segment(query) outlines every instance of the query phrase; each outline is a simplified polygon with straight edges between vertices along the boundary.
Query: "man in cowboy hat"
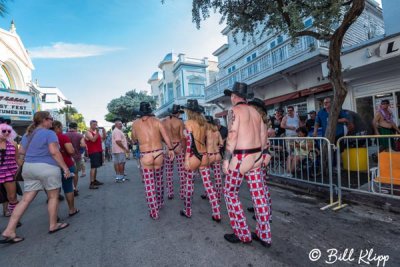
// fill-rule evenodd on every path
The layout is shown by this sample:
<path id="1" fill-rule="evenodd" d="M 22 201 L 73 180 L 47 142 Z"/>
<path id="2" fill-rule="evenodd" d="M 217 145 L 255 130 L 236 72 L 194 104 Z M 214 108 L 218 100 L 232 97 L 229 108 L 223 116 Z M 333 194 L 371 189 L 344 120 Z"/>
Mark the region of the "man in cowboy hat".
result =
<path id="1" fill-rule="evenodd" d="M 178 168 L 178 172 L 180 180 L 180 198 L 183 199 L 184 197 L 184 192 L 183 188 L 184 184 L 184 153 L 185 137 L 183 132 L 184 128 L 184 125 L 182 121 L 179 117 L 184 112 L 179 105 L 174 104 L 170 111 L 170 115 L 165 118 L 162 123 L 172 143 Z M 172 200 L 174 196 L 173 183 L 173 171 L 174 161 L 167 158 L 165 158 L 164 165 L 165 169 L 168 192 L 168 198 Z"/>
<path id="2" fill-rule="evenodd" d="M 162 141 L 163 139 L 169 149 L 168 154 L 170 160 L 173 160 L 174 156 L 173 146 L 172 145 L 169 137 L 162 123 L 153 115 L 151 105 L 147 102 L 140 102 L 140 118 L 133 121 L 132 128 L 132 133 L 131 137 L 133 141 L 138 141 L 140 146 L 140 159 L 145 186 L 146 196 L 146 200 L 149 207 L 151 219 L 159 219 L 159 210 L 163 204 L 163 181 L 162 177 L 163 157 Z"/>
<path id="3" fill-rule="evenodd" d="M 228 114 L 228 130 L 229 130 L 223 164 L 223 169 L 226 174 L 224 193 L 229 216 L 234 233 L 232 234 L 225 234 L 224 238 L 229 242 L 234 243 L 249 243 L 253 239 L 259 241 L 266 247 L 270 246 L 271 240 L 268 205 L 261 175 L 262 155 L 262 149 L 265 145 L 266 137 L 266 128 L 259 113 L 252 107 L 247 104 L 247 99 L 252 96 L 248 91 L 247 84 L 235 82 L 232 90 L 225 90 L 224 95 L 230 96 L 233 107 Z M 248 228 L 242 206 L 240 202 L 238 194 L 243 178 L 245 178 L 249 185 L 257 222 L 256 233 L 251 233 Z"/>

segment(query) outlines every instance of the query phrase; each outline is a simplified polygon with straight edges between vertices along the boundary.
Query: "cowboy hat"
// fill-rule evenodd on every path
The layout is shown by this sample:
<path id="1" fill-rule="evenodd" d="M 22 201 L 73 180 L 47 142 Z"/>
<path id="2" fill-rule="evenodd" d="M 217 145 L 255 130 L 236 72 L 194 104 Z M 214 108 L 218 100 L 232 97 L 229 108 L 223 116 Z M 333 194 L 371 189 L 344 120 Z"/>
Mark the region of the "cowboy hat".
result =
<path id="1" fill-rule="evenodd" d="M 245 99 L 252 98 L 254 94 L 249 92 L 248 91 L 248 87 L 246 83 L 236 82 L 235 82 L 233 86 L 232 90 L 227 89 L 223 91 L 226 96 L 230 96 L 233 94 L 234 94 Z"/>
<path id="2" fill-rule="evenodd" d="M 201 113 L 205 112 L 204 111 L 204 107 L 203 107 L 199 105 L 197 100 L 195 99 L 188 99 L 187 101 L 187 105 L 182 107 L 185 109 L 190 110 L 194 112 Z"/>

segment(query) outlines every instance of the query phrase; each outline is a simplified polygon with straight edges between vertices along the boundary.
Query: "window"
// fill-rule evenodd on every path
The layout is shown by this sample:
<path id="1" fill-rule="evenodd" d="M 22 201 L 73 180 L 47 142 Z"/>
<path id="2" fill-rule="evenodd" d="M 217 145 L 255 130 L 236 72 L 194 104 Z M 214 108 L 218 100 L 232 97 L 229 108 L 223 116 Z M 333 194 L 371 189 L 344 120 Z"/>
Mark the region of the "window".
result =
<path id="1" fill-rule="evenodd" d="M 313 23 L 312 18 L 310 18 L 304 21 L 304 27 L 307 28 L 311 27 Z"/>
<path id="2" fill-rule="evenodd" d="M 256 57 L 257 56 L 256 53 L 254 53 L 250 55 L 246 58 L 246 63 L 248 63 L 254 60 Z"/>
<path id="3" fill-rule="evenodd" d="M 283 37 L 282 36 L 278 36 L 277 41 L 278 44 L 281 44 L 283 41 Z"/>
<path id="4" fill-rule="evenodd" d="M 168 90 L 168 101 L 172 101 L 174 99 L 173 84 L 172 82 L 167 84 Z"/>
<path id="5" fill-rule="evenodd" d="M 42 103 L 43 102 L 46 102 L 46 94 L 43 94 L 41 98 Z"/>
<path id="6" fill-rule="evenodd" d="M 177 81 L 175 84 L 176 90 L 175 88 L 176 93 L 176 97 L 179 98 L 182 96 L 181 90 L 181 86 L 180 81 Z"/>
<path id="7" fill-rule="evenodd" d="M 229 74 L 235 71 L 236 70 L 236 66 L 234 65 L 228 68 L 228 74 Z"/>
<path id="8" fill-rule="evenodd" d="M 204 84 L 193 83 L 189 83 L 188 85 L 189 89 L 189 96 L 204 96 Z"/>
<path id="9" fill-rule="evenodd" d="M 270 48 L 273 49 L 276 45 L 275 41 L 272 41 L 270 44 Z"/>

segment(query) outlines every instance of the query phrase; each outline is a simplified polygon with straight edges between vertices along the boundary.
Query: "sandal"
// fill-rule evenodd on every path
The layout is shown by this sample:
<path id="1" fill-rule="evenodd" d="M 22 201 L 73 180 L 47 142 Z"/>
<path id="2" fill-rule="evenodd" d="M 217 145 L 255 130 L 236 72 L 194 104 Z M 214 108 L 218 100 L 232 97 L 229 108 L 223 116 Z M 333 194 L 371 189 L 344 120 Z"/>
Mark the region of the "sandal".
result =
<path id="1" fill-rule="evenodd" d="M 0 244 L 14 244 L 24 241 L 24 238 L 18 236 L 12 237 L 8 237 L 2 236 L 5 238 L 1 240 L 0 239 Z"/>
<path id="2" fill-rule="evenodd" d="M 58 225 L 57 223 L 57 228 L 53 230 L 49 230 L 49 232 L 47 233 L 51 234 L 55 233 L 68 227 L 69 225 L 69 223 L 59 223 Z"/>
<path id="3" fill-rule="evenodd" d="M 79 209 L 75 209 L 75 211 L 74 212 L 69 214 L 69 217 L 71 217 L 79 213 L 81 211 Z"/>

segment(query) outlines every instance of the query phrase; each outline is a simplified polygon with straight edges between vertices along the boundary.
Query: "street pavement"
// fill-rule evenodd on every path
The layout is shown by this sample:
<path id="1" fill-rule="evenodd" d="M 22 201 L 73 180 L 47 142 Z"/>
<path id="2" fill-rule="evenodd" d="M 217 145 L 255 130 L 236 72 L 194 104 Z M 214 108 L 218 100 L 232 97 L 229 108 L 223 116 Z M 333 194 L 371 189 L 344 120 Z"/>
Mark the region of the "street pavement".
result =
<path id="1" fill-rule="evenodd" d="M 99 169 L 98 180 L 106 183 L 97 190 L 88 190 L 88 177 L 80 178 L 80 194 L 76 199 L 77 207 L 82 211 L 77 215 L 68 219 L 65 201 L 60 204 L 59 216 L 71 225 L 68 228 L 53 235 L 48 234 L 48 223 L 45 194 L 41 192 L 29 208 L 22 219 L 23 225 L 16 233 L 26 238 L 22 243 L 11 245 L 0 245 L 0 267 L 22 266 L 27 267 L 60 266 L 73 267 L 104 266 L 267 266 L 366 266 L 365 251 L 373 249 L 370 259 L 385 259 L 377 256 L 389 255 L 389 259 L 384 266 L 400 266 L 400 215 L 361 206 L 351 206 L 337 212 L 320 210 L 326 203 L 314 197 L 300 194 L 277 187 L 271 187 L 273 205 L 272 248 L 266 248 L 254 240 L 251 244 L 230 244 L 223 239 L 223 234 L 231 232 L 225 206 L 223 203 L 223 221 L 219 224 L 211 220 L 211 209 L 208 201 L 200 199 L 200 195 L 204 190 L 200 179 L 196 179 L 192 219 L 180 217 L 179 212 L 184 203 L 178 198 L 171 200 L 166 199 L 158 221 L 150 219 L 144 196 L 144 189 L 134 159 L 127 162 L 127 175 L 132 180 L 118 184 L 114 182 L 112 162 Z M 343 252 L 347 249 L 354 249 L 353 254 L 342 255 L 341 259 L 328 256 L 327 250 L 334 249 Z M 246 208 L 251 205 L 247 184 L 243 184 L 241 191 L 242 202 Z M 322 258 L 314 262 L 310 261 L 309 254 L 312 249 L 320 249 Z M 256 223 L 251 219 L 252 214 L 246 212 L 250 226 L 253 231 Z M 7 219 L 0 217 L 0 230 L 6 226 Z M 378 266 L 378 261 L 372 261 L 370 266 Z M 175 189 L 178 189 L 177 177 L 175 173 Z M 319 252 L 315 250 L 312 256 L 317 257 Z M 329 265 L 325 261 L 336 262 Z M 360 254 L 362 260 L 359 265 Z"/>

